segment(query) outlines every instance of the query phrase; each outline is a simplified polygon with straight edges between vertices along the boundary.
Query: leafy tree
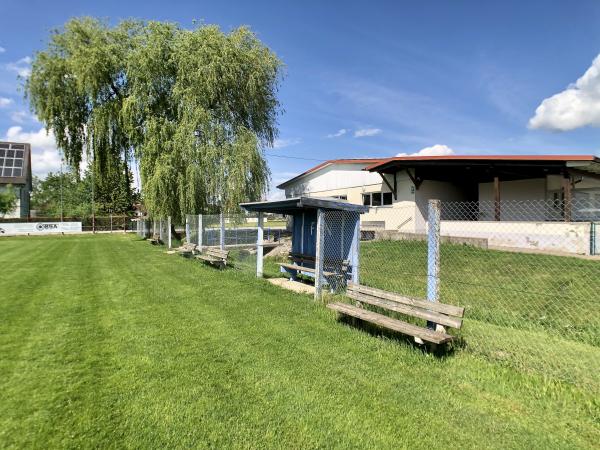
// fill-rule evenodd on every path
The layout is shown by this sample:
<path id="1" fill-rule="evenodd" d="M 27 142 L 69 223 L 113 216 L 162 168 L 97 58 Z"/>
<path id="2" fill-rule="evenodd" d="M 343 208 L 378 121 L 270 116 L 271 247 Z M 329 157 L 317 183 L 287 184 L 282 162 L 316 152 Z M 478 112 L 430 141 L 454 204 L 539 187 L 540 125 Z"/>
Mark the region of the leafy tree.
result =
<path id="1" fill-rule="evenodd" d="M 16 206 L 17 198 L 13 189 L 10 184 L 3 189 L 0 188 L 0 215 L 4 215 L 9 213 L 13 211 Z"/>
<path id="2" fill-rule="evenodd" d="M 82 177 L 72 171 L 67 171 L 63 173 L 49 173 L 43 181 L 34 176 L 31 203 L 32 209 L 38 210 L 45 216 L 58 217 L 61 213 L 61 195 L 62 197 L 62 212 L 65 217 L 88 217 L 92 215 L 92 182 L 94 185 L 94 213 L 101 215 L 110 213 L 119 214 L 125 214 L 132 211 L 136 196 L 132 192 L 130 173 L 124 178 L 118 171 L 110 173 L 108 178 L 99 183 L 95 180 L 92 181 L 92 170 L 87 170 Z"/>
<path id="3" fill-rule="evenodd" d="M 176 221 L 188 213 L 235 210 L 239 202 L 258 199 L 267 191 L 269 175 L 262 148 L 272 145 L 277 133 L 276 120 L 280 107 L 276 96 L 281 76 L 282 63 L 248 28 L 242 27 L 225 34 L 218 27 L 202 25 L 192 30 L 182 29 L 174 23 L 125 21 L 113 27 L 93 18 L 78 18 L 67 22 L 64 28 L 53 32 L 47 49 L 36 54 L 25 87 L 32 109 L 53 133 L 69 164 L 77 168 L 86 152 L 90 157 L 99 183 L 110 182 L 112 168 L 136 158 L 140 169 L 144 203 L 150 214 L 157 216 L 171 215 Z"/>

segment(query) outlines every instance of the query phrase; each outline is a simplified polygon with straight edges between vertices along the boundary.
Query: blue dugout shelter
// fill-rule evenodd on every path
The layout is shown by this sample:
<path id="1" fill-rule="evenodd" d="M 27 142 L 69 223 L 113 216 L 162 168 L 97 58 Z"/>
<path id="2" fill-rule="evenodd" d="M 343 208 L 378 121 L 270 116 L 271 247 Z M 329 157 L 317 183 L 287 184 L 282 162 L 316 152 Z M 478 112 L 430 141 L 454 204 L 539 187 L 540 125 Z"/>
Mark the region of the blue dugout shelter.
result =
<path id="1" fill-rule="evenodd" d="M 368 211 L 368 207 L 349 203 L 332 198 L 304 197 L 296 197 L 283 200 L 246 203 L 239 205 L 245 210 L 259 213 L 257 249 L 257 276 L 262 277 L 263 252 L 262 219 L 264 213 L 281 214 L 292 217 L 292 250 L 289 256 L 290 262 L 281 264 L 281 271 L 289 274 L 293 280 L 298 274 L 315 278 L 315 297 L 320 297 L 322 287 L 325 283 L 333 289 L 349 280 L 358 283 L 359 269 L 360 214 Z"/>

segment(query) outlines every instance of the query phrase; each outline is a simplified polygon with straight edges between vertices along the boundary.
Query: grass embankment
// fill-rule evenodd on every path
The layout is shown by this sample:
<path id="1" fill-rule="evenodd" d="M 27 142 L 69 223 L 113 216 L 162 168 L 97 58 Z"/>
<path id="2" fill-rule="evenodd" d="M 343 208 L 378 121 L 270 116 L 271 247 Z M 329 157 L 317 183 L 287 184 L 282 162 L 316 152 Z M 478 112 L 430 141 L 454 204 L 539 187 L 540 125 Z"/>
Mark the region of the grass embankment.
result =
<path id="1" fill-rule="evenodd" d="M 281 448 L 322 447 L 582 448 L 593 448 L 600 439 L 598 400 L 586 388 L 549 381 L 535 374 L 523 373 L 461 351 L 441 360 L 395 340 L 378 339 L 359 330 L 337 323 L 334 315 L 308 297 L 284 291 L 239 271 L 220 272 L 128 236 L 91 236 L 4 238 L 0 240 L 0 327 L 0 445 L 7 447 L 277 447 Z"/>

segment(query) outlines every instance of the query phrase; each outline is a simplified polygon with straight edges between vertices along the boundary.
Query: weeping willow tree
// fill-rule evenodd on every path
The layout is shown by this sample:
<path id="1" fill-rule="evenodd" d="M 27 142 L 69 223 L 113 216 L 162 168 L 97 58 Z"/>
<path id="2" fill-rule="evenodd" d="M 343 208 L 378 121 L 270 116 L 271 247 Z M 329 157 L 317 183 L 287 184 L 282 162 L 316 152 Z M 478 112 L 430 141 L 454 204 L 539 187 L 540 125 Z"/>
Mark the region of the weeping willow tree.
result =
<path id="1" fill-rule="evenodd" d="M 113 27 L 91 17 L 70 20 L 63 28 L 52 33 L 47 48 L 35 55 L 25 88 L 32 110 L 54 135 L 69 164 L 77 168 L 85 155 L 93 160 L 100 178 L 119 160 L 125 163 L 135 160 L 140 170 L 143 200 L 148 211 L 153 217 L 170 215 L 178 221 L 187 213 L 230 211 L 237 209 L 240 202 L 258 200 L 266 193 L 270 174 L 262 150 L 272 145 L 277 135 L 277 118 L 280 108 L 277 96 L 283 63 L 245 26 L 224 34 L 217 26 L 202 25 L 190 31 L 172 23 L 125 21 Z"/>

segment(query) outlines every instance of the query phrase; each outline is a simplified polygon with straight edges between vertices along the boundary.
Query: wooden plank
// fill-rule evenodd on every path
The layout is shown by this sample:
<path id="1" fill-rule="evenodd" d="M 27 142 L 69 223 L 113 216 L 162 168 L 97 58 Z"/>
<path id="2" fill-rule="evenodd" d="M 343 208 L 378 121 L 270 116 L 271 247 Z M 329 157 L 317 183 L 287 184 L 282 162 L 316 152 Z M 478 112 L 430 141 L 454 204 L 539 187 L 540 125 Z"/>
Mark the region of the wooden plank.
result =
<path id="1" fill-rule="evenodd" d="M 327 307 L 338 312 L 390 329 L 408 335 L 413 336 L 432 343 L 441 344 L 451 341 L 454 339 L 451 335 L 434 331 L 426 328 L 421 327 L 399 320 L 390 318 L 384 315 L 380 314 L 353 306 L 341 303 L 329 303 Z"/>
<path id="2" fill-rule="evenodd" d="M 430 302 L 412 298 L 374 288 L 361 285 L 349 282 L 347 287 L 348 291 L 353 291 L 397 302 L 406 305 L 417 307 L 461 318 L 464 316 L 464 307 L 455 306 L 437 302 Z"/>
<path id="3" fill-rule="evenodd" d="M 350 291 L 346 295 L 355 300 L 388 310 L 401 313 L 410 316 L 422 319 L 442 325 L 460 329 L 462 325 L 462 320 L 457 318 L 451 317 L 447 315 L 426 310 L 407 305 L 402 304 L 392 301 Z"/>
<path id="4" fill-rule="evenodd" d="M 313 268 L 311 268 L 297 265 L 293 264 L 281 263 L 279 265 L 286 268 L 293 270 L 301 271 L 310 273 L 314 273 L 317 271 Z M 327 272 L 323 271 L 324 276 L 329 277 L 336 275 L 338 275 L 334 272 Z"/>

